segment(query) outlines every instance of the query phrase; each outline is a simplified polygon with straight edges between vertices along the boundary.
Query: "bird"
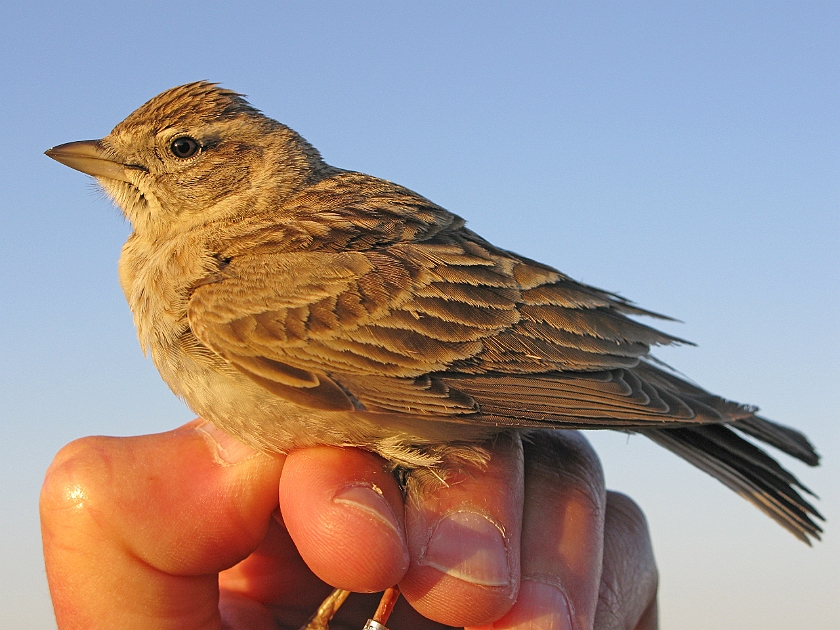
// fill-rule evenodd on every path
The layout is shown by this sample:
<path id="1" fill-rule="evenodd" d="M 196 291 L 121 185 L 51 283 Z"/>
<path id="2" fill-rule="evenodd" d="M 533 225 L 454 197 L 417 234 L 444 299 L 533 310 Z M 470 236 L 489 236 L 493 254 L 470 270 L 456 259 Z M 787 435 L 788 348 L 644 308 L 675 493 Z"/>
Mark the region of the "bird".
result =
<path id="1" fill-rule="evenodd" d="M 271 454 L 319 444 L 362 447 L 380 455 L 409 479 L 430 471 L 435 479 L 486 461 L 488 439 L 511 430 L 537 436 L 545 429 L 614 429 L 646 436 L 726 484 L 807 544 L 820 537 L 822 516 L 805 496 L 812 493 L 759 444 L 766 444 L 815 467 L 820 457 L 803 433 L 759 416 L 757 408 L 711 394 L 653 357 L 652 347 L 690 343 L 639 321 L 639 317 L 671 319 L 640 307 L 616 293 L 578 282 L 552 267 L 496 246 L 466 227 L 464 219 L 403 186 L 376 177 L 331 166 L 301 135 L 257 110 L 240 94 L 203 80 L 169 89 L 141 106 L 101 139 L 66 143 L 46 151 L 47 156 L 93 177 L 123 212 L 133 229 L 120 255 L 119 275 L 144 353 L 150 354 L 163 379 L 195 412 L 246 444 Z"/>

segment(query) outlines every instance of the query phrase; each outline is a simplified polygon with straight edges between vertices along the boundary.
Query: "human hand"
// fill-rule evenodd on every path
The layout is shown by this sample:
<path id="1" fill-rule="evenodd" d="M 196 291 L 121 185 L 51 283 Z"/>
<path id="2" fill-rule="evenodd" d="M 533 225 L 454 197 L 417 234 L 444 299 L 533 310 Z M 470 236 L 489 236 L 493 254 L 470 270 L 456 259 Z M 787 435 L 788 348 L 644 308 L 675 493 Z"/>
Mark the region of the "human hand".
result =
<path id="1" fill-rule="evenodd" d="M 48 471 L 41 498 L 42 524 L 47 572 L 59 627 L 66 628 L 299 628 L 331 589 L 325 582 L 354 591 L 377 592 L 397 582 L 416 612 L 402 600 L 387 625 L 393 630 L 445 628 L 443 624 L 485 628 L 656 628 L 656 573 L 644 517 L 630 499 L 604 490 L 601 468 L 588 443 L 576 432 L 552 432 L 522 446 L 518 439 L 499 439 L 487 471 L 474 471 L 404 504 L 399 488 L 378 457 L 361 450 L 323 447 L 295 451 L 286 457 L 272 457 L 252 451 L 199 419 L 169 433 L 128 438 L 85 438 L 66 446 Z M 376 606 L 376 597 L 352 595 L 331 627 L 359 629 Z"/>

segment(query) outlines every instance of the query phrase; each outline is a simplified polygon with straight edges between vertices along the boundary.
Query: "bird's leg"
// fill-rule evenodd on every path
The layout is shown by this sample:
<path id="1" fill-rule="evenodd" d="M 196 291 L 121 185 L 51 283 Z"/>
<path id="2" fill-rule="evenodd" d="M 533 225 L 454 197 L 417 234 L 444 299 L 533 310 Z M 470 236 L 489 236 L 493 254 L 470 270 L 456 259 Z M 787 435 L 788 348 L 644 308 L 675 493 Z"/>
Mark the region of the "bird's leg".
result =
<path id="1" fill-rule="evenodd" d="M 310 619 L 300 630 L 329 630 L 329 623 L 340 607 L 349 595 L 350 591 L 339 589 L 334 589 L 330 595 L 322 602 L 317 611 Z"/>
<path id="2" fill-rule="evenodd" d="M 317 611 L 300 630 L 329 630 L 329 623 L 349 595 L 350 591 L 335 588 L 330 595 L 322 602 Z M 399 586 L 393 586 L 385 591 L 373 617 L 366 622 L 363 630 L 388 630 L 385 624 L 390 616 L 400 595 Z"/>
<path id="3" fill-rule="evenodd" d="M 399 587 L 395 585 L 384 592 L 373 618 L 368 620 L 363 629 L 364 630 L 388 630 L 385 625 L 400 595 Z"/>

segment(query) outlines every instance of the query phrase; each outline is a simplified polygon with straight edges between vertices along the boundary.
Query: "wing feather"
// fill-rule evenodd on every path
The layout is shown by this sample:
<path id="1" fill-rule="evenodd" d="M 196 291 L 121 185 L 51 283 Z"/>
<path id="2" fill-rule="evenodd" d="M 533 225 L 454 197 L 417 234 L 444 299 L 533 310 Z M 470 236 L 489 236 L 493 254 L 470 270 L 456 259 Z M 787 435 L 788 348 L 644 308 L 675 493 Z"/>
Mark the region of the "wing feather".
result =
<path id="1" fill-rule="evenodd" d="M 756 409 L 719 398 L 657 365 L 649 355 L 650 346 L 686 342 L 629 318 L 638 315 L 670 319 L 640 308 L 617 294 L 579 283 L 550 267 L 495 247 L 463 227 L 463 220 L 402 188 L 358 174 L 341 173 L 316 184 L 284 207 L 282 227 L 274 214 L 249 226 L 214 255 L 225 263 L 220 272 L 195 288 L 187 306 L 190 329 L 203 344 L 271 393 L 312 409 L 424 415 L 428 418 L 500 427 L 611 428 L 640 432 L 687 459 L 750 500 L 800 538 L 819 537 L 818 512 L 797 492 L 804 487 L 772 458 L 735 432 L 760 439 L 814 466 L 819 459 L 810 443 L 800 433 L 755 416 Z"/>
<path id="2" fill-rule="evenodd" d="M 670 319 L 638 307 L 619 295 L 577 282 L 550 267 L 495 247 L 463 227 L 463 220 L 403 188 L 356 173 L 341 172 L 318 182 L 282 208 L 282 223 L 275 212 L 240 228 L 242 232 L 214 254 L 225 266 L 193 290 L 188 307 L 189 328 L 200 341 L 266 390 L 306 407 L 325 410 L 423 414 L 430 418 L 503 427 L 612 428 L 641 432 L 689 460 L 746 497 L 802 539 L 819 536 L 818 513 L 798 492 L 802 485 L 770 457 L 721 422 L 816 466 L 819 458 L 802 434 L 755 416 L 755 409 L 717 397 L 655 364 L 648 354 L 651 346 L 687 342 L 629 318 L 638 314 Z"/>
<path id="3" fill-rule="evenodd" d="M 573 282 L 560 272 L 494 248 L 463 229 L 436 235 L 432 242 L 398 243 L 370 250 L 342 252 L 239 252 L 229 260 L 218 280 L 196 287 L 187 311 L 192 332 L 206 345 L 251 376 L 294 387 L 289 370 L 298 369 L 323 378 L 334 378 L 354 396 L 364 378 L 384 376 L 412 382 L 423 375 L 439 373 L 551 375 L 568 372 L 594 372 L 636 367 L 651 345 L 681 341 L 622 315 L 624 302 L 605 292 Z M 649 386 L 634 382 L 633 394 L 647 396 L 650 409 L 681 407 L 675 400 L 664 399 Z M 420 387 L 398 387 L 390 394 L 407 396 L 396 406 L 411 407 Z M 534 379 L 533 383 L 548 383 L 554 376 Z M 273 366 L 288 366 L 270 377 Z"/>

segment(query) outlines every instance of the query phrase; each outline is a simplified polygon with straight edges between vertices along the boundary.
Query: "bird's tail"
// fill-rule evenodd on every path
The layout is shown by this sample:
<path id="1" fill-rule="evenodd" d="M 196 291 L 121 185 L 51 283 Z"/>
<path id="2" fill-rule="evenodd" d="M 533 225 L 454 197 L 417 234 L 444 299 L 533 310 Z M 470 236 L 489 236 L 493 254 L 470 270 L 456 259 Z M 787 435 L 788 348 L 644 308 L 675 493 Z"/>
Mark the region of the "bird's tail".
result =
<path id="1" fill-rule="evenodd" d="M 796 536 L 810 545 L 812 538 L 819 540 L 822 529 L 816 521 L 825 519 L 801 494 L 815 495 L 762 449 L 740 436 L 734 429 L 773 446 L 810 465 L 817 465 L 820 459 L 813 447 L 803 435 L 791 429 L 753 415 L 725 426 L 714 424 L 668 429 L 636 429 L 655 442 L 677 454 L 714 477 L 748 500 Z"/>

